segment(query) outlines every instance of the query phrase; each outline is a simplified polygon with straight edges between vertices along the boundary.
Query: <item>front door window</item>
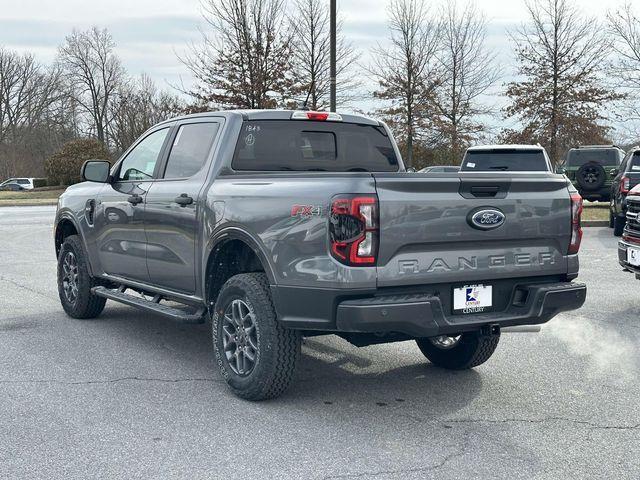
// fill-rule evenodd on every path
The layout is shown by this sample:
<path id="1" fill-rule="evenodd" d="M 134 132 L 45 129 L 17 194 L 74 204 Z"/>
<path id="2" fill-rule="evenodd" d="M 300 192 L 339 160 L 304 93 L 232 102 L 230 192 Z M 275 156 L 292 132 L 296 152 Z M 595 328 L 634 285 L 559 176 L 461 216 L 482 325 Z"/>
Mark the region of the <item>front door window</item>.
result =
<path id="1" fill-rule="evenodd" d="M 152 179 L 156 164 L 163 145 L 170 128 L 165 128 L 154 132 L 146 137 L 139 143 L 133 149 L 122 162 L 117 179 L 120 181 L 129 181 L 134 180 L 142 181 Z"/>

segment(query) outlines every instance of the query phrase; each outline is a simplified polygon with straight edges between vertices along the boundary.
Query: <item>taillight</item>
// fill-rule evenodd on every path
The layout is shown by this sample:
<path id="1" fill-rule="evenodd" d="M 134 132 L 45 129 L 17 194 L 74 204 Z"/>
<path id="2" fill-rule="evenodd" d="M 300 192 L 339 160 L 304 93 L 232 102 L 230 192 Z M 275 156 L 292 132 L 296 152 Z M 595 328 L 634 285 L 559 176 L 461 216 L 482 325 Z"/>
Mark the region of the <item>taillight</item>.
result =
<path id="1" fill-rule="evenodd" d="M 577 254 L 579 250 L 583 233 L 581 226 L 581 216 L 583 208 L 583 201 L 581 196 L 577 193 L 573 193 L 571 196 L 571 239 L 568 250 L 568 254 Z"/>
<path id="2" fill-rule="evenodd" d="M 630 188 L 630 178 L 628 177 L 623 177 L 622 176 L 620 189 L 621 193 L 627 194 L 629 192 Z"/>
<path id="3" fill-rule="evenodd" d="M 377 258 L 379 231 L 378 220 L 378 200 L 376 195 L 341 195 L 332 199 L 329 230 L 331 255 L 337 260 L 345 265 L 364 266 L 371 266 L 375 265 Z"/>

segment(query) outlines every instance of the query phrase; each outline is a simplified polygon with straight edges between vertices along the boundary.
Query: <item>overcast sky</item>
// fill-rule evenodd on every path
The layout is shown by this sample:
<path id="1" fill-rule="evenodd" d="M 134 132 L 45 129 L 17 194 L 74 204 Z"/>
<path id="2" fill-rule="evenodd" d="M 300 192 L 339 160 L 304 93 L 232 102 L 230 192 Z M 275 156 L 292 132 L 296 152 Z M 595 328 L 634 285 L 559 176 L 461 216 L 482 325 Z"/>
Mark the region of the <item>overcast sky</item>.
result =
<path id="1" fill-rule="evenodd" d="M 147 73 L 165 88 L 182 80 L 188 85 L 191 79 L 186 69 L 176 57 L 176 53 L 183 53 L 189 41 L 199 39 L 197 28 L 201 24 L 200 0 L 0 0 L 0 46 L 35 53 L 41 62 L 48 63 L 55 57 L 57 47 L 73 28 L 86 29 L 93 25 L 109 28 L 117 44 L 117 52 L 130 74 Z M 386 34 L 385 20 L 387 0 L 338 0 L 338 7 L 344 20 L 344 34 L 361 51 L 365 62 L 368 48 L 378 41 L 383 41 Z M 524 0 L 476 0 L 476 4 L 488 19 L 487 47 L 495 50 L 506 76 L 513 71 L 511 48 L 506 32 L 526 19 Z M 603 19 L 606 11 L 620 5 L 623 0 L 576 0 L 585 13 Z M 498 85 L 493 99 L 497 104 L 501 101 L 496 92 L 503 87 Z M 433 1 L 433 8 L 438 8 L 439 2 Z"/>

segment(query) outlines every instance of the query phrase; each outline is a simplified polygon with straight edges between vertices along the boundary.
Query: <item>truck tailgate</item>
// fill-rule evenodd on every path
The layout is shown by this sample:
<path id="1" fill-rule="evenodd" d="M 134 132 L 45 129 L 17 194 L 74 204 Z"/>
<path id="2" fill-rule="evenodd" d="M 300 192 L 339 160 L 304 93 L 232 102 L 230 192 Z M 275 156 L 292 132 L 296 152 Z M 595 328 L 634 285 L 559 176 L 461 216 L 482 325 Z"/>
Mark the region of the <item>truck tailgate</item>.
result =
<path id="1" fill-rule="evenodd" d="M 567 251 L 571 235 L 571 203 L 567 182 L 564 176 L 547 173 L 491 173 L 485 173 L 427 175 L 414 173 L 374 174 L 380 207 L 380 239 L 377 277 L 378 287 L 443 283 L 463 283 L 493 279 L 562 274 L 567 273 Z M 504 221 L 499 227 L 483 230 L 472 221 L 473 214 L 486 209 L 504 214 Z"/>

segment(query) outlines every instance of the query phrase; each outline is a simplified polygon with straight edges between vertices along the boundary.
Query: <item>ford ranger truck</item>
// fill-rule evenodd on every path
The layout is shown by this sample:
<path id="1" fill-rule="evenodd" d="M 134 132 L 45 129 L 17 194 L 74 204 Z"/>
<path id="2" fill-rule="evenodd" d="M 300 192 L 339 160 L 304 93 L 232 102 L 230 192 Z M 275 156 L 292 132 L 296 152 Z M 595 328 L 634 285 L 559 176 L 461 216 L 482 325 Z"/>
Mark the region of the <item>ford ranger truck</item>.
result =
<path id="1" fill-rule="evenodd" d="M 502 327 L 544 324 L 560 312 L 579 308 L 585 300 L 586 286 L 572 281 L 578 276 L 582 200 L 564 176 L 548 172 L 517 172 L 407 173 L 389 128 L 381 122 L 360 116 L 304 111 L 231 111 L 192 115 L 163 122 L 147 131 L 113 166 L 101 161 L 87 161 L 81 170 L 85 182 L 69 187 L 59 200 L 55 222 L 59 295 L 65 312 L 73 318 L 97 318 L 108 299 L 187 323 L 211 321 L 213 348 L 219 369 L 232 391 L 243 398 L 256 400 L 279 396 L 290 383 L 298 360 L 303 336 L 335 334 L 357 346 L 412 340 L 431 363 L 447 369 L 468 369 L 484 363 L 497 348 Z"/>

